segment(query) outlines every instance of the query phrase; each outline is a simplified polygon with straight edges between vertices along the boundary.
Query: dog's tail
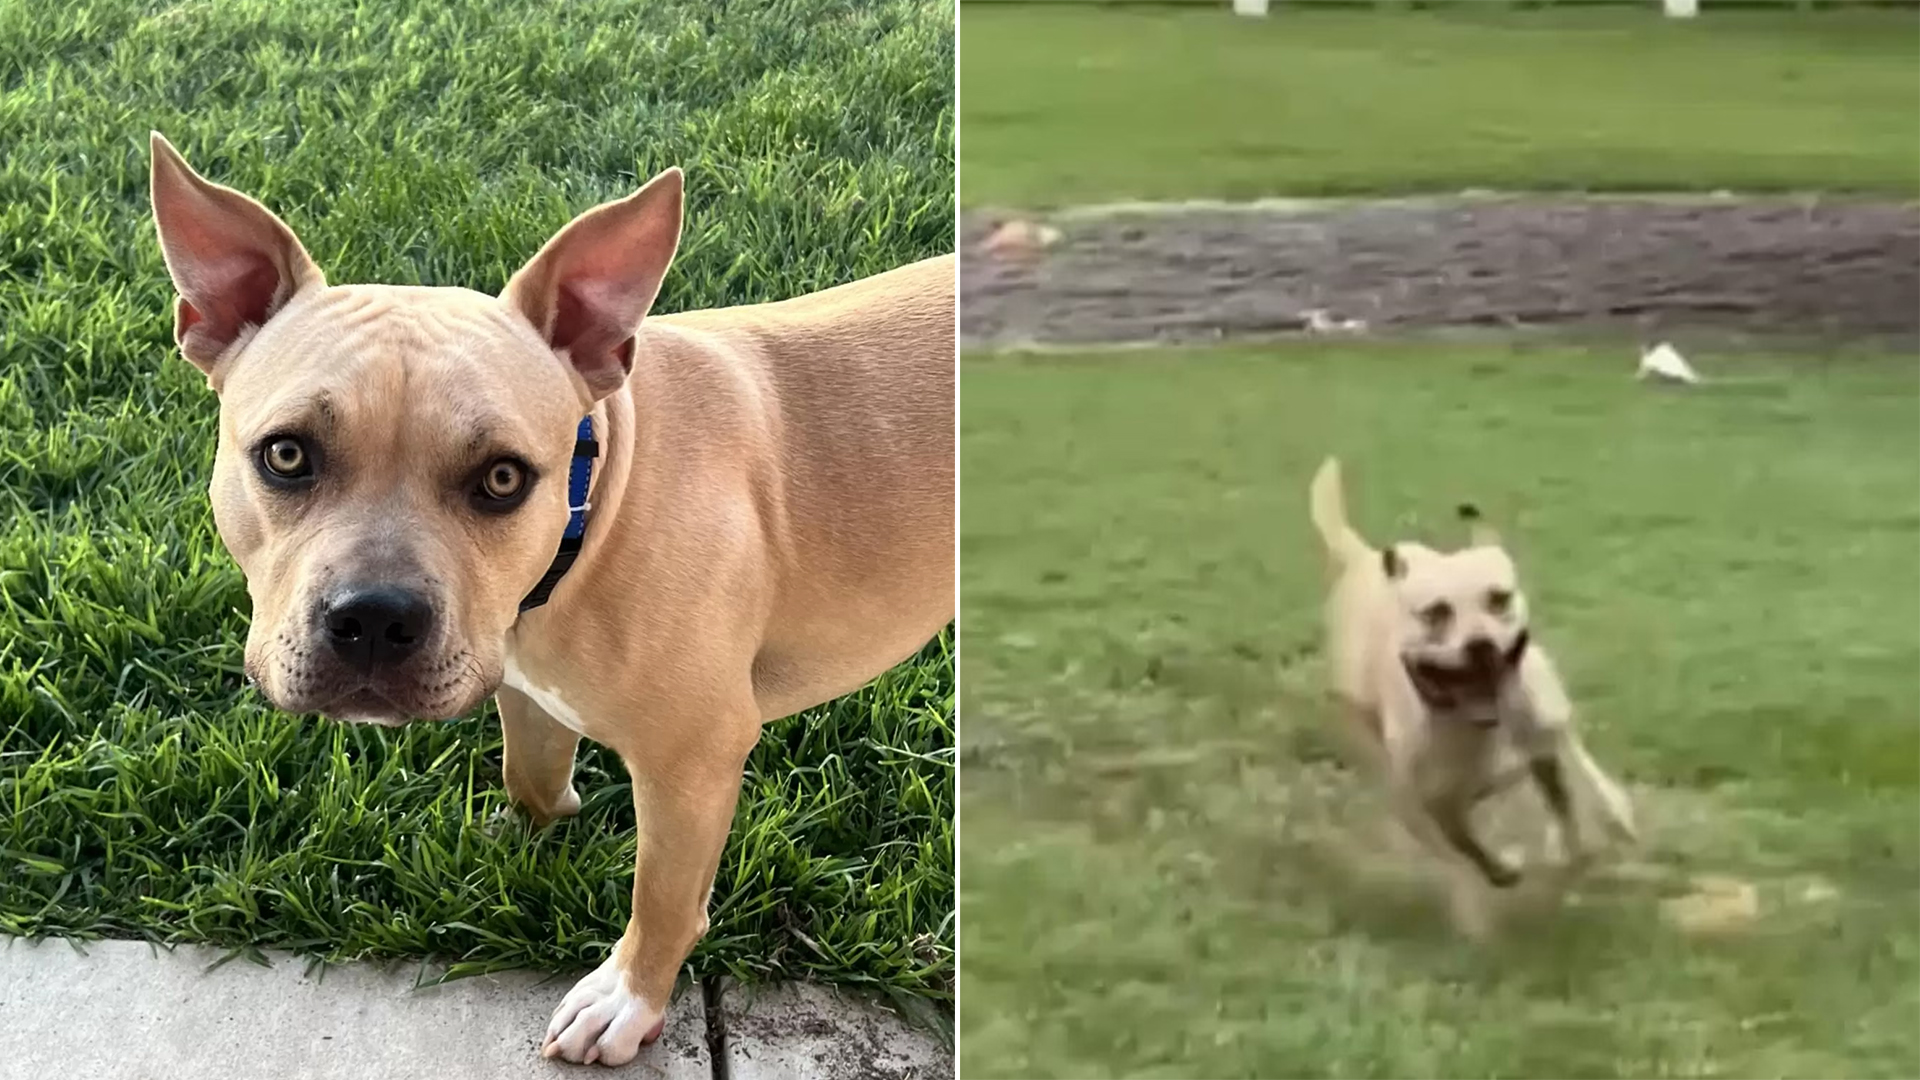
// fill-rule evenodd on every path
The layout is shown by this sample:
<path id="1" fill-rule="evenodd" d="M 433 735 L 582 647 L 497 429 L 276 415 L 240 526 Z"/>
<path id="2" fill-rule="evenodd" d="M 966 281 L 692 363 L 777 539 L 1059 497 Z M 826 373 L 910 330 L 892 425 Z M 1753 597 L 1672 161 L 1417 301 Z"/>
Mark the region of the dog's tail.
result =
<path id="1" fill-rule="evenodd" d="M 1330 558 L 1336 566 L 1343 567 L 1356 561 L 1372 557 L 1372 550 L 1347 521 L 1340 464 L 1336 458 L 1328 457 L 1313 476 L 1310 487 L 1310 516 L 1326 547 Z"/>

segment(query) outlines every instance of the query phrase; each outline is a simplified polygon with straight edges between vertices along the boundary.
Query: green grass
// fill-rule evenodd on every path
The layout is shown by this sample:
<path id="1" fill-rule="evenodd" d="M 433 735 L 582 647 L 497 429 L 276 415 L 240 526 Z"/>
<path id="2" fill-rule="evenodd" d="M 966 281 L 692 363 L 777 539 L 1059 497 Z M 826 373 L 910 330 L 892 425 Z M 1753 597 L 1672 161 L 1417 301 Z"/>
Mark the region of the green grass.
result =
<path id="1" fill-rule="evenodd" d="M 430 954 L 481 967 L 597 963 L 627 919 L 633 817 L 623 769 L 603 750 L 582 755 L 583 814 L 539 836 L 502 811 L 498 729 L 491 717 L 389 733 L 275 714 L 241 684 L 244 583 L 219 546 L 205 498 L 217 402 L 171 344 L 171 294 L 146 207 L 147 130 L 162 129 L 206 175 L 258 195 L 297 229 L 332 280 L 461 285 L 492 291 L 574 212 L 624 193 L 668 163 L 688 168 L 687 238 L 657 307 L 669 311 L 791 296 L 952 249 L 952 7 L 939 0 L 803 0 L 718 11 L 694 0 L 593 0 L 532 8 L 453 0 L 338 5 L 277 0 L 178 4 L 101 0 L 66 6 L 55 20 L 33 4 L 0 4 L 0 930 L 16 934 L 107 935 L 293 948 L 335 957 Z M 808 976 L 945 996 L 952 978 L 952 655 L 950 634 L 861 693 L 769 728 L 754 758 L 695 970 L 757 978 Z"/>
<path id="2" fill-rule="evenodd" d="M 1920 817 L 1920 425 L 1920 376 L 1910 355 L 1694 356 L 1719 385 L 1668 393 L 1631 380 L 1632 351 L 1614 346 L 1301 345 L 963 362 L 963 435 L 962 1074 L 969 1077 L 1205 1076 L 1912 1076 L 1920 1071 Z M 1449 932 L 1440 901 L 1384 844 L 1371 786 L 1338 763 L 1319 647 L 1322 556 L 1304 511 L 1307 477 L 1327 452 L 1345 457 L 1355 520 L 1368 535 L 1457 542 L 1452 506 L 1475 499 L 1506 533 L 1528 583 L 1539 635 L 1562 662 L 1595 753 L 1634 788 L 1647 838 L 1629 867 L 1589 878 L 1566 909 L 1519 918 L 1505 942 L 1478 951 Z M 1732 875 L 1757 886 L 1760 917 L 1721 936 L 1682 933 L 1658 908 L 1700 874 Z"/>
<path id="3" fill-rule="evenodd" d="M 1279 10 L 1265 21 L 1234 17 L 1225 5 L 1127 8 L 969 4 L 962 17 L 962 198 L 965 205 L 1046 207 L 1115 200 L 1334 196 L 1442 192 L 1471 188 L 1546 190 L 1827 190 L 1913 195 L 1920 190 L 1920 97 L 1914 90 L 1920 51 L 1920 13 L 1907 11 L 1711 12 L 1689 23 L 1662 19 L 1651 0 L 1638 8 L 1510 10 L 1490 2 L 1430 11 Z"/>

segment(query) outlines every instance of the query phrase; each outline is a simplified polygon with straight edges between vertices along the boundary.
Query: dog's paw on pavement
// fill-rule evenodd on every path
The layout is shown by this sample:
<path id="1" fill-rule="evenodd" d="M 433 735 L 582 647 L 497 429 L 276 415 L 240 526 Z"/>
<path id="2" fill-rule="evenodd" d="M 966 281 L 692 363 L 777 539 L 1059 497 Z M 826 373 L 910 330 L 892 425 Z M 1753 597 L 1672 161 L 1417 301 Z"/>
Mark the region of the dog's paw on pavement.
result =
<path id="1" fill-rule="evenodd" d="M 612 953 L 605 963 L 582 979 L 568 992 L 549 1024 L 541 1052 L 544 1058 L 559 1057 L 574 1063 L 620 1065 L 630 1062 L 643 1047 L 657 1040 L 664 1029 L 664 1011 L 654 1008 L 632 990 Z"/>

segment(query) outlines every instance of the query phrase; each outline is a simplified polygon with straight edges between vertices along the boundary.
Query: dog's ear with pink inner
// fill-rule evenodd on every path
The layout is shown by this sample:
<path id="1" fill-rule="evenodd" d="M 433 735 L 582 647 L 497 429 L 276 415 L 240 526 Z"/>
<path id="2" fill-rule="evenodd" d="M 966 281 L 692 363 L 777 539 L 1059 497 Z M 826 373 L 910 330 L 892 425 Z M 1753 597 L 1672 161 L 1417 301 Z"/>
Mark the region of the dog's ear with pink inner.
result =
<path id="1" fill-rule="evenodd" d="M 305 288 L 325 285 L 324 277 L 289 227 L 253 198 L 200 177 L 165 138 L 152 133 L 151 199 L 163 256 L 178 293 L 175 336 L 184 356 L 212 378 L 219 361 L 248 328 L 264 325 L 291 297 Z"/>
<path id="2" fill-rule="evenodd" d="M 677 249 L 682 219 L 683 181 L 681 170 L 670 167 L 629 197 L 587 210 L 562 229 L 508 283 L 500 297 L 523 314 L 554 351 L 563 355 L 582 379 L 593 401 L 603 398 L 621 386 L 633 366 L 633 336 L 652 305 Z"/>

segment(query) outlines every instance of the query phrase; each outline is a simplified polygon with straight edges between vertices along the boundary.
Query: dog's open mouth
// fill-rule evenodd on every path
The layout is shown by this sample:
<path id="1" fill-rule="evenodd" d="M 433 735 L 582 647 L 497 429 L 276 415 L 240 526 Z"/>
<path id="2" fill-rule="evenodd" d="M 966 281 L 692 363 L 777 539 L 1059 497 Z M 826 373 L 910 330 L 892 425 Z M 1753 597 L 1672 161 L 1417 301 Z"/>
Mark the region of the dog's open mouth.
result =
<path id="1" fill-rule="evenodd" d="M 1488 727 L 1498 721 L 1496 705 L 1503 685 L 1516 669 L 1528 645 L 1528 636 L 1522 633 L 1505 653 L 1490 653 L 1479 659 L 1460 664 L 1445 664 L 1423 658 L 1403 657 L 1403 664 L 1416 691 L 1429 708 L 1442 712 L 1466 712 L 1475 723 Z"/>
<path id="2" fill-rule="evenodd" d="M 1423 702 L 1436 711 L 1451 712 L 1474 706 L 1487 706 L 1474 712 L 1474 719 L 1483 724 L 1492 724 L 1498 719 L 1491 706 L 1496 702 L 1504 673 L 1475 667 L 1455 667 L 1422 660 L 1408 660 L 1405 665 L 1412 683 Z"/>

